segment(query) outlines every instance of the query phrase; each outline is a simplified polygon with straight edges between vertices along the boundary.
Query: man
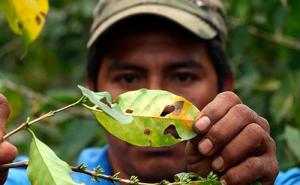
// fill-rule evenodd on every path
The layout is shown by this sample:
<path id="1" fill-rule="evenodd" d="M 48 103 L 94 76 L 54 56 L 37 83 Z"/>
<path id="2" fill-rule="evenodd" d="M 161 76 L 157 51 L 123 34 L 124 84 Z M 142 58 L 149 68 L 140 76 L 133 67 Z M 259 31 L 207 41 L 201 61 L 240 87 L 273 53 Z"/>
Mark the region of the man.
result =
<path id="1" fill-rule="evenodd" d="M 227 35 L 226 23 L 223 12 L 222 4 L 216 0 L 116 0 L 101 0 L 94 13 L 95 18 L 92 30 L 92 35 L 88 44 L 89 52 L 87 86 L 96 91 L 108 91 L 115 97 L 124 92 L 141 88 L 168 90 L 189 100 L 201 110 L 201 116 L 195 123 L 195 131 L 200 134 L 190 142 L 183 142 L 171 147 L 155 148 L 141 148 L 130 145 L 118 139 L 107 133 L 108 146 L 100 148 L 85 149 L 79 157 L 79 163 L 84 162 L 91 168 L 100 165 L 108 175 L 120 172 L 121 177 L 128 178 L 132 175 L 137 175 L 142 182 L 159 182 L 164 179 L 171 180 L 174 174 L 185 171 L 192 171 L 204 176 L 212 170 L 220 174 L 223 184 L 250 184 L 258 180 L 264 184 L 273 184 L 278 172 L 278 164 L 276 159 L 275 144 L 269 133 L 269 125 L 267 121 L 241 102 L 238 96 L 231 92 L 234 80 L 227 61 L 223 45 Z M 10 162 L 16 155 L 16 149 L 5 140 L 0 146 L 0 163 Z M 13 169 L 9 174 L 6 184 L 28 184 L 23 168 L 18 171 Z M 0 108 L 1 136 L 3 135 L 5 124 L 8 114 L 8 107 L 4 97 L 0 97 Z M 73 175 L 74 180 L 88 184 L 107 184 L 107 181 L 93 182 L 85 175 L 77 173 Z M 1 178 L 4 183 L 6 173 L 2 172 Z"/>

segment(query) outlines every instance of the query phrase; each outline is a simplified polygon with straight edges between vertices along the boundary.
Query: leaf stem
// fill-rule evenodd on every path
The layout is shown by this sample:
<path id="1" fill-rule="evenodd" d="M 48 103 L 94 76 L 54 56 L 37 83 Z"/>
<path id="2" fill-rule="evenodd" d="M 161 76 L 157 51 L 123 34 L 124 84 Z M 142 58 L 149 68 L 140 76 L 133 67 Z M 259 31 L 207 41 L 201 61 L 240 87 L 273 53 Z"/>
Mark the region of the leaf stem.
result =
<path id="1" fill-rule="evenodd" d="M 35 123 L 40 121 L 46 118 L 48 118 L 54 116 L 55 114 L 63 111 L 70 108 L 82 103 L 85 99 L 85 96 L 82 96 L 79 100 L 71 104 L 56 110 L 52 111 L 49 112 L 35 119 L 30 121 L 29 117 L 28 119 L 15 129 L 5 135 L 4 136 L 2 139 L 5 140 L 11 136 L 22 130 L 23 130 Z"/>

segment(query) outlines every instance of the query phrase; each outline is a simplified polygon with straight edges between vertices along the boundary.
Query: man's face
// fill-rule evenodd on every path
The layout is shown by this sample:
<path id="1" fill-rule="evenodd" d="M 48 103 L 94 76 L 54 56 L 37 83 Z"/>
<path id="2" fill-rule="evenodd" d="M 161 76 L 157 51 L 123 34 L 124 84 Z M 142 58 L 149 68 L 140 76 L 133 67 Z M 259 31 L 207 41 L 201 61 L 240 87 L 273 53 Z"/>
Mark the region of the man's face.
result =
<path id="1" fill-rule="evenodd" d="M 98 78 L 97 91 L 109 91 L 114 98 L 124 92 L 141 88 L 156 89 L 160 89 L 169 91 L 184 97 L 189 100 L 201 110 L 201 109 L 215 97 L 217 93 L 217 76 L 205 47 L 199 40 L 192 36 L 185 33 L 176 33 L 165 30 L 158 30 L 136 33 L 128 33 L 116 36 L 110 43 L 108 50 L 102 59 Z M 162 178 L 167 178 L 186 169 L 184 154 L 185 143 L 180 143 L 172 147 L 155 149 L 151 148 L 142 148 L 133 146 L 122 141 L 108 134 L 109 152 L 110 161 L 115 172 L 120 169 L 125 170 L 125 174 L 139 176 L 141 180 L 152 181 L 158 181 Z"/>

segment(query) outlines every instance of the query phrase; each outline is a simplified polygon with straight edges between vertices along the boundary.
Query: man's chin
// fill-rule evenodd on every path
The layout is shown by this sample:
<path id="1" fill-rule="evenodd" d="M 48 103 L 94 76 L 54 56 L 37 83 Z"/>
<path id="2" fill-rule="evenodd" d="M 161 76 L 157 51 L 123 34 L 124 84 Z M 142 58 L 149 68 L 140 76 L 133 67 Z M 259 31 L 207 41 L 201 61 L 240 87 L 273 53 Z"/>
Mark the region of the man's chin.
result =
<path id="1" fill-rule="evenodd" d="M 174 175 L 181 172 L 186 171 L 186 166 L 180 162 L 180 164 L 173 160 L 165 160 L 161 159 L 163 157 L 159 157 L 161 158 L 159 160 L 155 161 L 154 160 L 150 161 L 141 162 L 143 167 L 140 166 L 142 165 L 136 164 L 139 166 L 133 171 L 137 172 L 134 175 L 138 176 L 141 181 L 146 182 L 152 183 L 156 182 L 160 182 L 163 180 L 174 181 Z"/>
<path id="2" fill-rule="evenodd" d="M 140 180 L 147 182 L 159 182 L 164 179 L 173 181 L 174 175 L 181 172 L 186 171 L 186 161 L 184 157 L 183 151 L 180 151 L 181 149 L 174 147 L 160 147 L 158 148 L 147 147 L 143 148 L 137 148 L 136 153 L 135 161 L 133 166 L 136 173 L 135 175 L 140 177 Z"/>

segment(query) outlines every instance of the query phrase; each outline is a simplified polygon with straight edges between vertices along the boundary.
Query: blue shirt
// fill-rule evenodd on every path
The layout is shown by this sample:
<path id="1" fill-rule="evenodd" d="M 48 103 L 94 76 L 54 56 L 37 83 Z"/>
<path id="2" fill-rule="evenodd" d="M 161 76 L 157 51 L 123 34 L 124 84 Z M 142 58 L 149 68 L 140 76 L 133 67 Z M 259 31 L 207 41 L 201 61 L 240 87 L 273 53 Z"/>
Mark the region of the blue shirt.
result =
<path id="1" fill-rule="evenodd" d="M 98 166 L 102 168 L 107 175 L 112 175 L 112 170 L 109 163 L 108 154 L 108 146 L 101 148 L 88 148 L 83 150 L 79 156 L 77 164 L 79 165 L 83 163 L 88 165 L 88 170 L 92 170 Z M 285 172 L 280 172 L 276 178 L 275 185 L 300 185 L 300 168 L 293 168 Z M 26 172 L 26 168 L 13 168 L 15 169 L 10 169 L 7 180 L 5 185 L 30 185 Z M 96 182 L 92 181 L 90 176 L 80 173 L 72 173 L 72 177 L 76 183 L 84 183 L 87 185 L 113 185 L 113 183 L 109 181 L 101 179 L 100 182 Z M 28 158 L 20 156 L 22 157 L 18 157 L 16 161 L 26 160 Z"/>

